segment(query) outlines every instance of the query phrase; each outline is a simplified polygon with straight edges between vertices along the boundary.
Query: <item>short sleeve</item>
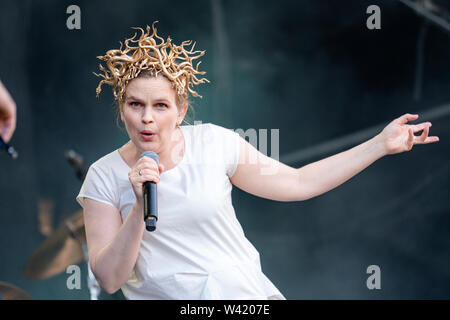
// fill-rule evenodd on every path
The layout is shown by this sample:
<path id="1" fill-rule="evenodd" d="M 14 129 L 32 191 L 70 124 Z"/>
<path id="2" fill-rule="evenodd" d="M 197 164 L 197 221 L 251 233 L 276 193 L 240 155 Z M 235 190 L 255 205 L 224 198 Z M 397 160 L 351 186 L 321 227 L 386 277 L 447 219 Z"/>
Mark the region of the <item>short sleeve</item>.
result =
<path id="1" fill-rule="evenodd" d="M 225 168 L 227 176 L 230 178 L 233 176 L 237 168 L 239 160 L 240 144 L 240 135 L 236 132 L 230 129 L 222 127 L 217 125 L 211 124 L 214 129 L 219 137 L 217 145 L 222 147 L 221 154 L 224 159 Z"/>
<path id="2" fill-rule="evenodd" d="M 76 199 L 79 204 L 83 207 L 84 198 L 89 198 L 103 203 L 108 204 L 117 208 L 118 206 L 114 192 L 113 187 L 115 184 L 113 180 L 114 179 L 112 174 L 108 174 L 108 170 L 103 169 L 95 166 L 95 164 L 89 167 L 89 169 L 79 193 Z"/>

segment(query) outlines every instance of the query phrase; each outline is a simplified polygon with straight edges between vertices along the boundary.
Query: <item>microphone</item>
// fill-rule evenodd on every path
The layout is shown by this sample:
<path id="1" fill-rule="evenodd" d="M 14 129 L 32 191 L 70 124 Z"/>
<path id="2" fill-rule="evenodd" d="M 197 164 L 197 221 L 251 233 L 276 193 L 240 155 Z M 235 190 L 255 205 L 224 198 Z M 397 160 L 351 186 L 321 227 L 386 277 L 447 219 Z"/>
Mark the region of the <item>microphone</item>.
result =
<path id="1" fill-rule="evenodd" d="M 69 163 L 76 169 L 76 173 L 77 177 L 81 180 L 84 180 L 86 174 L 86 170 L 84 166 L 84 161 L 82 156 L 77 153 L 73 150 L 69 150 L 65 152 L 65 156 Z"/>
<path id="2" fill-rule="evenodd" d="M 18 152 L 11 146 L 5 142 L 4 141 L 0 135 L 0 150 L 5 150 L 13 159 L 17 159 L 18 157 Z"/>
<path id="3" fill-rule="evenodd" d="M 150 181 L 146 181 L 143 185 L 143 194 L 144 218 L 146 230 L 151 232 L 156 229 L 156 223 L 158 218 L 157 207 L 157 186 L 155 182 Z M 155 160 L 159 165 L 159 157 L 156 153 L 151 151 L 148 151 L 143 153 L 140 157 L 146 156 L 151 158 Z"/>

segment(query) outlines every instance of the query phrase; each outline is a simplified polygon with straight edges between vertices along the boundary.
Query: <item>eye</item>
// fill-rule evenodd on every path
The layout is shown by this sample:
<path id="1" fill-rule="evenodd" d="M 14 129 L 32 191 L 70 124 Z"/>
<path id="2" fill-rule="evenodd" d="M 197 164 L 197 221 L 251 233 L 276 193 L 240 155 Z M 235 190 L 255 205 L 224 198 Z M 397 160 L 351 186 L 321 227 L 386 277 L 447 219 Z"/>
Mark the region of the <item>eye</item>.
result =
<path id="1" fill-rule="evenodd" d="M 159 108 L 160 107 L 166 108 L 167 106 L 167 105 L 163 103 L 159 103 L 157 104 Z"/>
<path id="2" fill-rule="evenodd" d="M 137 107 L 140 106 L 140 103 L 135 101 L 133 101 L 128 104 L 133 107 Z"/>

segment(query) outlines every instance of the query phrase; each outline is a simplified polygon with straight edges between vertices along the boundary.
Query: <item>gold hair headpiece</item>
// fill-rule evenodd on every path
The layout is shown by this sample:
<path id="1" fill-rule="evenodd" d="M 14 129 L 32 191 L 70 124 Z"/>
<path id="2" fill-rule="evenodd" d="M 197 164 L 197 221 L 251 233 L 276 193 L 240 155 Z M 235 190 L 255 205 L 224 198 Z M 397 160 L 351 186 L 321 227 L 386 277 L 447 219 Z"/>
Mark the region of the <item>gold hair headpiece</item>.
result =
<path id="1" fill-rule="evenodd" d="M 98 98 L 103 84 L 107 84 L 113 86 L 113 93 L 116 100 L 123 101 L 126 87 L 129 81 L 137 77 L 142 70 L 149 70 L 155 77 L 160 73 L 166 76 L 172 83 L 178 94 L 182 95 L 189 91 L 193 96 L 202 98 L 198 93 L 192 90 L 191 86 L 210 81 L 204 78 L 198 79 L 195 75 L 204 75 L 206 72 L 197 71 L 201 61 L 199 61 L 194 69 L 192 62 L 205 54 L 205 51 L 193 51 L 196 43 L 188 50 L 184 47 L 191 45 L 191 40 L 183 41 L 179 47 L 172 43 L 172 39 L 169 36 L 166 41 L 158 35 L 155 25 L 158 21 L 154 21 L 152 25 L 152 33 L 150 36 L 150 27 L 146 26 L 146 32 L 141 28 L 133 28 L 141 31 L 141 35 L 139 39 L 135 40 L 136 32 L 132 38 L 124 40 L 125 47 L 122 51 L 123 44 L 120 41 L 120 49 L 107 50 L 106 55 L 96 57 L 99 59 L 106 62 L 107 68 L 100 64 L 99 67 L 105 74 L 94 74 L 99 77 L 103 78 L 98 85 L 96 92 Z M 162 41 L 158 44 L 155 38 Z M 136 46 L 129 45 L 136 44 Z"/>

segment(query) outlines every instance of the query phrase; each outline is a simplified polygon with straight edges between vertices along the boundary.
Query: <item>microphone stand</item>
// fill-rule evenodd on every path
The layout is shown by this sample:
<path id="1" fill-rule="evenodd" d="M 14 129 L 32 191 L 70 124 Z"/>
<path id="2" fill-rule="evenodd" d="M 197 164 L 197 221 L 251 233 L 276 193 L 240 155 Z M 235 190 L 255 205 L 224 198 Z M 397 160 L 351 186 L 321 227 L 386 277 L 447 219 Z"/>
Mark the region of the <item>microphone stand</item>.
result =
<path id="1" fill-rule="evenodd" d="M 89 261 L 89 257 L 86 239 L 85 237 L 80 241 L 81 243 L 82 249 L 85 262 L 86 262 L 88 271 L 87 284 L 90 295 L 90 300 L 98 300 L 99 295 L 101 291 L 100 285 L 98 283 L 91 269 Z M 76 170 L 76 175 L 79 180 L 82 181 L 84 180 L 86 173 L 84 166 L 83 158 L 74 151 L 70 150 L 65 153 L 65 156 L 68 161 Z"/>

